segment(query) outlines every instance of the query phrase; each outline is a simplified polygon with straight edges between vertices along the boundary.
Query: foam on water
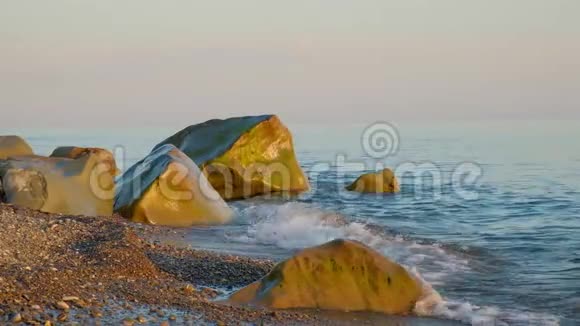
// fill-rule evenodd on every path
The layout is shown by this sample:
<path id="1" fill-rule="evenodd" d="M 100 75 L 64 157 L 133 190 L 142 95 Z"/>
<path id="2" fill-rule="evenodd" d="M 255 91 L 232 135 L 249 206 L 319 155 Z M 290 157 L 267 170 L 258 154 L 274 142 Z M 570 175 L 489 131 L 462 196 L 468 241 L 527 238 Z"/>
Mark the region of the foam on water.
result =
<path id="1" fill-rule="evenodd" d="M 443 287 L 447 278 L 470 271 L 469 260 L 437 243 L 423 244 L 415 240 L 387 232 L 376 225 L 350 219 L 339 214 L 301 203 L 292 202 L 281 204 L 261 204 L 238 207 L 238 215 L 248 226 L 245 232 L 235 232 L 227 235 L 228 240 L 238 242 L 274 246 L 291 251 L 322 244 L 331 240 L 339 238 L 358 240 L 405 266 L 423 285 L 424 296 L 417 304 L 414 312 L 418 315 L 456 320 L 473 325 L 510 325 L 515 324 L 558 325 L 558 318 L 549 315 L 519 312 L 510 310 L 505 307 L 481 307 L 469 302 L 462 302 L 440 296 L 434 287 Z"/>

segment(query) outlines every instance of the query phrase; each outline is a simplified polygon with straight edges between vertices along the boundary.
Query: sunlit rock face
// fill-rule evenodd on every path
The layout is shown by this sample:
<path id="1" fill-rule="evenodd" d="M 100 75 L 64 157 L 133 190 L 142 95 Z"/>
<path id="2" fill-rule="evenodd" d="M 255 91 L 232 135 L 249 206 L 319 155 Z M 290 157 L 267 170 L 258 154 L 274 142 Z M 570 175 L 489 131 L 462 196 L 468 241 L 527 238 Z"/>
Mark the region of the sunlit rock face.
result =
<path id="1" fill-rule="evenodd" d="M 66 146 L 62 146 L 55 149 L 50 156 L 53 157 L 58 157 L 76 159 L 85 155 L 94 154 L 99 160 L 100 164 L 103 164 L 102 169 L 108 170 L 114 177 L 120 172 L 117 168 L 115 160 L 113 154 L 109 151 L 103 148 L 85 147 Z"/>
<path id="2" fill-rule="evenodd" d="M 223 120 L 214 119 L 203 123 L 187 127 L 159 144 L 156 148 L 168 144 L 175 145 L 196 163 L 207 177 L 209 181 L 224 199 L 246 198 L 257 195 L 273 192 L 287 192 L 291 193 L 309 190 L 308 181 L 296 159 L 291 133 L 274 114 L 258 116 L 240 117 Z"/>
<path id="3" fill-rule="evenodd" d="M 383 170 L 375 173 L 363 174 L 358 178 L 350 185 L 346 187 L 347 190 L 360 192 L 365 193 L 395 193 L 400 191 L 400 187 L 397 179 L 395 175 L 392 170 L 387 168 Z"/>
<path id="4" fill-rule="evenodd" d="M 335 240 L 319 246 L 306 249 L 276 266 L 270 273 L 260 280 L 234 293 L 230 298 L 230 302 L 236 304 L 247 304 L 278 309 L 297 308 L 311 308 L 346 311 L 369 311 L 390 314 L 408 314 L 422 295 L 422 287 L 419 281 L 409 274 L 406 269 L 362 244 L 356 241 L 344 240 Z"/>
<path id="5" fill-rule="evenodd" d="M 11 156 L 15 156 L 32 155 L 33 153 L 32 149 L 29 145 L 25 140 L 18 136 L 10 135 L 5 136 L 0 136 L 0 159 L 5 159 Z"/>
<path id="6" fill-rule="evenodd" d="M 112 175 L 100 168 L 100 160 L 95 154 L 90 154 L 75 159 L 37 156 L 32 155 L 24 156 L 13 156 L 6 160 L 0 162 L 0 177 L 3 181 L 5 196 L 7 202 L 27 207 L 38 209 L 45 212 L 78 215 L 112 215 L 114 194 L 114 180 Z"/>
<path id="7" fill-rule="evenodd" d="M 211 186 L 196 164 L 188 157 L 173 145 L 169 144 L 155 148 L 149 155 L 126 171 L 117 182 L 117 193 L 115 197 L 115 211 L 125 217 L 138 222 L 182 227 L 196 225 L 224 224 L 230 221 L 232 216 L 232 211 L 220 196 Z"/>

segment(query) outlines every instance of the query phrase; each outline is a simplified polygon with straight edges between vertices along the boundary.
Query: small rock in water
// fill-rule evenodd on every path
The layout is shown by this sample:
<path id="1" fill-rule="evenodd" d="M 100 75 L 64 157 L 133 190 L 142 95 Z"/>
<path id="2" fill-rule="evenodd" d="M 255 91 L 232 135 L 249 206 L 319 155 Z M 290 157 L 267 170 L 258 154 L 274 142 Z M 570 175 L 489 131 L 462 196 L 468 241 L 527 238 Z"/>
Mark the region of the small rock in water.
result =
<path id="1" fill-rule="evenodd" d="M 38 305 L 32 305 L 31 308 L 33 310 L 39 311 L 42 310 L 40 306 Z"/>
<path id="2" fill-rule="evenodd" d="M 170 315 L 169 318 L 171 321 L 174 321 L 178 318 L 174 315 Z"/>
<path id="3" fill-rule="evenodd" d="M 170 323 L 168 321 L 164 321 L 159 325 L 162 326 L 170 326 Z"/>
<path id="4" fill-rule="evenodd" d="M 143 324 L 147 322 L 147 320 L 143 315 L 139 315 L 136 320 L 141 324 Z"/>
<path id="5" fill-rule="evenodd" d="M 67 303 L 63 301 L 59 301 L 58 303 L 57 301 L 57 305 L 56 303 L 58 309 L 63 310 L 69 310 L 70 308 L 70 307 Z"/>

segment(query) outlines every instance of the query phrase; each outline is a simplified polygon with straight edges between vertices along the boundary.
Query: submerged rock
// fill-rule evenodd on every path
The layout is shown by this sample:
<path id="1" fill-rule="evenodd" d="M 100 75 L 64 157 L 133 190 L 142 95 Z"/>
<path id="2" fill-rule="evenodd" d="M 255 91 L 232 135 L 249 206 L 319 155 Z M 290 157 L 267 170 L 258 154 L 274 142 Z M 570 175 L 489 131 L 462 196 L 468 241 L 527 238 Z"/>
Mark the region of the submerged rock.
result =
<path id="1" fill-rule="evenodd" d="M 104 165 L 103 169 L 109 170 L 112 175 L 115 176 L 119 173 L 116 164 L 113 154 L 109 151 L 101 148 L 87 147 L 61 146 L 55 149 L 49 157 L 58 157 L 76 159 L 85 155 L 94 154 L 99 159 L 100 163 Z"/>
<path id="2" fill-rule="evenodd" d="M 200 124 L 190 126 L 180 131 L 157 145 L 155 149 L 167 144 L 171 144 L 177 147 L 197 164 L 207 177 L 209 181 L 224 199 L 246 198 L 251 196 L 273 192 L 297 192 L 309 189 L 308 181 L 296 159 L 293 146 L 292 136 L 290 132 L 275 115 L 240 117 L 223 120 L 214 119 Z"/>
<path id="3" fill-rule="evenodd" d="M 367 193 L 395 193 L 400 191 L 400 187 L 397 179 L 392 170 L 386 168 L 381 171 L 375 173 L 371 173 L 363 174 L 358 178 L 350 185 L 346 187 L 347 190 L 360 192 Z"/>
<path id="4" fill-rule="evenodd" d="M 260 280 L 234 293 L 230 298 L 230 302 L 237 304 L 248 304 L 278 309 L 297 308 L 311 308 L 350 311 L 370 311 L 391 314 L 406 314 L 412 311 L 416 302 L 421 298 L 422 285 L 402 267 L 378 253 L 358 242 L 347 240 L 334 240 L 323 245 L 303 250 L 287 260 L 277 265 L 270 273 Z"/>
<path id="5" fill-rule="evenodd" d="M 95 154 L 89 154 L 76 159 L 35 156 L 15 156 L 0 162 L 0 176 L 4 184 L 5 199 L 10 203 L 26 207 L 38 209 L 45 212 L 78 215 L 112 215 L 114 192 L 114 180 L 111 174 L 100 169 L 100 160 Z"/>
<path id="6" fill-rule="evenodd" d="M 193 161 L 173 145 L 168 144 L 156 148 L 153 152 L 126 171 L 117 182 L 117 193 L 115 197 L 115 211 L 125 217 L 138 222 L 175 226 L 222 224 L 231 221 L 232 211 L 210 184 Z"/>
<path id="7" fill-rule="evenodd" d="M 12 135 L 5 136 L 0 136 L 0 159 L 5 159 L 12 156 L 32 155 L 33 153 L 32 149 L 29 145 L 25 140 L 18 136 Z"/>

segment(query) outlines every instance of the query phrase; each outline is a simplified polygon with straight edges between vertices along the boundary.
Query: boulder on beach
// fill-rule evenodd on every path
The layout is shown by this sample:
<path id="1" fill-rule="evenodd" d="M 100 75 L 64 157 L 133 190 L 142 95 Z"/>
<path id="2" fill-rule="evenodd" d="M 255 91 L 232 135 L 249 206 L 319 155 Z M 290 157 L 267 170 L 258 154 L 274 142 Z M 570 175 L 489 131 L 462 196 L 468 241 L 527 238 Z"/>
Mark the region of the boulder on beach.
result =
<path id="1" fill-rule="evenodd" d="M 115 176 L 119 173 L 116 164 L 113 154 L 108 150 L 102 148 L 88 147 L 62 146 L 57 148 L 56 148 L 50 156 L 51 157 L 58 157 L 76 159 L 85 155 L 94 154 L 98 158 L 100 163 L 104 165 L 103 168 L 109 170 L 112 175 Z"/>
<path id="2" fill-rule="evenodd" d="M 359 177 L 350 185 L 346 187 L 347 190 L 360 192 L 365 193 L 395 193 L 400 191 L 400 187 L 397 179 L 394 173 L 391 169 L 386 168 L 381 171 L 374 173 L 370 173 L 364 174 Z"/>
<path id="3" fill-rule="evenodd" d="M 44 206 L 48 196 L 46 179 L 45 179 L 43 174 L 38 171 L 14 168 L 11 168 L 6 171 L 2 177 L 2 183 L 0 193 L 4 201 L 16 205 L 39 210 Z"/>
<path id="4" fill-rule="evenodd" d="M 126 171 L 117 182 L 117 192 L 115 198 L 115 211 L 127 218 L 139 222 L 172 226 L 184 226 L 222 224 L 229 222 L 232 216 L 232 211 L 220 196 L 212 187 L 198 167 L 192 160 L 173 145 L 168 144 L 156 148 L 153 152 Z"/>
<path id="5" fill-rule="evenodd" d="M 325 244 L 303 250 L 287 260 L 278 264 L 272 271 L 261 279 L 236 292 L 228 300 L 235 304 L 247 304 L 277 309 L 298 308 L 310 308 L 349 311 L 369 311 L 390 314 L 406 314 L 412 311 L 416 302 L 420 299 L 422 292 L 420 281 L 408 273 L 406 269 L 364 245 L 358 242 L 349 240 L 335 240 Z"/>
<path id="6" fill-rule="evenodd" d="M 38 209 L 45 212 L 78 215 L 112 215 L 114 192 L 114 179 L 107 170 L 102 170 L 99 159 L 93 153 L 76 159 L 35 156 L 14 156 L 0 162 L 0 179 L 2 179 L 5 199 L 9 203 L 26 207 Z"/>
<path id="7" fill-rule="evenodd" d="M 187 127 L 157 145 L 155 149 L 167 144 L 171 144 L 177 147 L 197 164 L 204 173 L 212 185 L 224 199 L 236 199 L 274 192 L 287 192 L 291 193 L 309 190 L 308 181 L 297 161 L 294 150 L 292 136 L 290 132 L 275 115 L 239 117 L 222 120 L 216 119 Z"/>
<path id="8" fill-rule="evenodd" d="M 18 136 L 12 135 L 7 135 L 5 136 L 0 136 L 0 159 L 7 159 L 8 157 L 15 156 L 32 155 L 33 153 L 32 149 L 29 145 L 25 140 Z"/>

